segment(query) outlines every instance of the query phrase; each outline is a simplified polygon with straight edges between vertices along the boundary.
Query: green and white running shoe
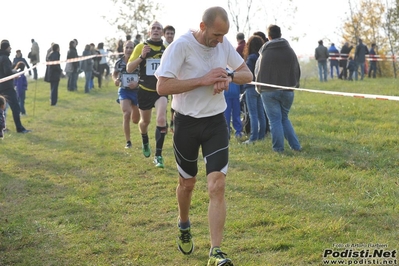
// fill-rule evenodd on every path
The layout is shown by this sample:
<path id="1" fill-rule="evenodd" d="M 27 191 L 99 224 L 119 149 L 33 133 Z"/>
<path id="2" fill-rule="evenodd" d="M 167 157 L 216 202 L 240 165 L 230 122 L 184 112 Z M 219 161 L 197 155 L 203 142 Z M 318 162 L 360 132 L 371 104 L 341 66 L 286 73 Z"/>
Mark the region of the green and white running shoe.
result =
<path id="1" fill-rule="evenodd" d="M 193 252 L 194 248 L 194 244 L 192 240 L 191 230 L 190 228 L 186 229 L 180 229 L 179 227 L 180 234 L 177 240 L 178 248 L 180 252 L 181 252 L 185 255 L 189 255 Z"/>
<path id="2" fill-rule="evenodd" d="M 161 156 L 155 156 L 154 159 L 154 161 L 153 161 L 156 167 L 160 168 L 164 168 L 164 164 L 163 157 Z"/>
<path id="3" fill-rule="evenodd" d="M 220 249 L 221 248 L 214 248 L 211 253 L 208 262 L 207 266 L 233 266 L 231 259 L 224 257 L 228 254 L 222 252 Z"/>

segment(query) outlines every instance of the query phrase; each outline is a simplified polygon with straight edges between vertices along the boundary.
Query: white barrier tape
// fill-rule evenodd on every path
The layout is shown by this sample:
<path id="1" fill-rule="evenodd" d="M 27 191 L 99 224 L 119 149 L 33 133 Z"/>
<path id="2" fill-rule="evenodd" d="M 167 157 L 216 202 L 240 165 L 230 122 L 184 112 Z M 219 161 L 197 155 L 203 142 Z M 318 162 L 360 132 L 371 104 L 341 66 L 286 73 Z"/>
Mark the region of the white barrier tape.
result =
<path id="1" fill-rule="evenodd" d="M 85 60 L 96 57 L 119 55 L 123 53 L 109 53 L 105 55 L 93 55 L 80 57 L 64 60 L 54 61 L 50 61 L 42 63 L 39 64 L 43 64 L 48 65 L 53 65 L 57 64 L 73 62 L 77 62 Z M 18 72 L 10 76 L 0 79 L 0 83 L 2 83 L 11 79 L 13 79 L 32 70 L 37 67 L 37 64 L 35 65 L 28 69 L 28 68 L 23 71 Z"/>
<path id="2" fill-rule="evenodd" d="M 256 85 L 265 86 L 277 88 L 282 89 L 294 90 L 299 91 L 303 91 L 315 93 L 327 94 L 332 95 L 343 96 L 359 98 L 364 98 L 380 100 L 386 100 L 399 101 L 399 96 L 390 96 L 382 95 L 362 94 L 353 93 L 341 92 L 329 91 L 315 90 L 298 88 L 288 87 L 281 86 L 263 83 L 257 82 L 252 82 L 249 84 Z"/>
<path id="3" fill-rule="evenodd" d="M 366 54 L 365 57 L 381 57 L 392 58 L 396 58 L 396 56 L 394 55 L 386 55 L 376 54 L 374 55 L 370 54 Z M 351 54 L 339 53 L 329 53 L 330 56 L 348 56 Z"/>
<path id="4" fill-rule="evenodd" d="M 393 55 L 365 55 L 368 61 L 392 61 L 396 62 L 397 60 L 397 56 Z M 349 54 L 338 54 L 330 53 L 330 55 L 334 55 L 332 56 L 331 56 L 327 59 L 334 60 L 348 60 L 348 57 L 346 57 Z M 315 59 L 315 57 L 311 55 L 299 55 L 296 57 L 300 58 L 304 58 Z M 335 55 L 337 55 L 337 56 L 333 56 Z M 345 57 L 341 57 L 344 56 L 346 56 Z"/>
<path id="5" fill-rule="evenodd" d="M 367 60 L 370 61 L 396 61 L 396 59 L 392 58 L 379 58 L 367 57 Z M 327 59 L 332 60 L 345 60 L 349 61 L 349 59 L 348 58 L 338 57 L 330 57 Z"/>
<path id="6" fill-rule="evenodd" d="M 18 72 L 14 74 L 1 79 L 0 78 L 0 83 L 2 83 L 11 79 L 13 79 L 20 76 L 20 75 L 30 71 L 31 70 L 37 67 L 36 66 L 36 65 L 28 69 L 26 69 L 23 71 Z"/>

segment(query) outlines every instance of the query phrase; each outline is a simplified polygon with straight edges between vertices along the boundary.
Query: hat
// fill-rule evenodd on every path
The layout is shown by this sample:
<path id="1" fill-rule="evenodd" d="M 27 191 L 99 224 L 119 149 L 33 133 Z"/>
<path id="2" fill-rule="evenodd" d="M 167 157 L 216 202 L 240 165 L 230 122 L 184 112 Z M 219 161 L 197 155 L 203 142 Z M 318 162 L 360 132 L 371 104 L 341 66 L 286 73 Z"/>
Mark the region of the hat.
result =
<path id="1" fill-rule="evenodd" d="M 0 47 L 1 50 L 5 50 L 10 47 L 10 44 L 8 40 L 2 40 L 1 43 L 1 49 Z"/>

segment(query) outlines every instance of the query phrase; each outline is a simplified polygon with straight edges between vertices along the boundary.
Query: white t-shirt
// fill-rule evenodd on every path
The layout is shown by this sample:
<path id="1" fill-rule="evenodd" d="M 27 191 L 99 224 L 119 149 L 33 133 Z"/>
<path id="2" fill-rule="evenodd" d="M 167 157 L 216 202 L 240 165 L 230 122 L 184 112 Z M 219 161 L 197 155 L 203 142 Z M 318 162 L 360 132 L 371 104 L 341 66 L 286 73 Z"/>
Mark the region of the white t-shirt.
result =
<path id="1" fill-rule="evenodd" d="M 156 77 L 176 78 L 180 80 L 184 80 L 201 77 L 208 73 L 212 69 L 219 67 L 225 68 L 228 67 L 233 70 L 237 69 L 244 61 L 242 57 L 238 54 L 226 37 L 223 38 L 223 43 L 219 43 L 216 47 L 208 47 L 201 44 L 196 40 L 191 30 L 170 44 L 165 51 L 161 59 L 160 65 L 155 73 Z M 197 118 L 213 116 L 222 113 L 226 108 L 226 104 L 223 93 L 213 95 L 213 85 L 211 86 L 203 86 L 187 92 L 173 95 L 172 108 L 179 113 Z"/>
<path id="2" fill-rule="evenodd" d="M 101 61 L 100 59 L 99 64 L 107 64 L 107 56 L 108 52 L 107 52 L 103 49 L 99 49 L 100 54 L 104 56 L 101 57 Z"/>

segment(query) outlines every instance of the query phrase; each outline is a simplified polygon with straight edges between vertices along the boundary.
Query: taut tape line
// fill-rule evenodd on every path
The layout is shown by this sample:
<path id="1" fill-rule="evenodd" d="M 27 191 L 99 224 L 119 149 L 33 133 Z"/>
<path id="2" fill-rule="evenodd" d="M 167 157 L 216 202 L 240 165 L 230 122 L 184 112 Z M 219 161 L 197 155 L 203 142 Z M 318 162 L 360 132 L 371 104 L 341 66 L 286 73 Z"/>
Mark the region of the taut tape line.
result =
<path id="1" fill-rule="evenodd" d="M 317 90 L 305 89 L 301 88 L 287 87 L 269 84 L 257 82 L 252 82 L 249 84 L 256 85 L 265 86 L 277 88 L 282 89 L 286 89 L 300 91 L 304 91 L 308 92 L 325 94 L 332 95 L 343 96 L 359 98 L 364 98 L 380 100 L 386 100 L 399 101 L 399 96 L 389 96 L 383 95 L 363 94 L 353 93 L 341 92 L 329 91 Z"/>
<path id="2" fill-rule="evenodd" d="M 40 63 L 38 64 L 52 65 L 71 62 L 76 62 L 85 60 L 96 57 L 110 56 L 122 54 L 123 53 L 109 53 L 106 55 L 97 55 L 83 56 L 75 58 L 65 60 L 53 61 L 48 61 L 44 63 Z M 36 65 L 35 65 L 30 68 L 23 71 L 18 72 L 14 74 L 1 79 L 0 78 L 0 83 L 2 83 L 8 80 L 13 79 L 19 76 L 32 70 L 38 66 Z"/>

